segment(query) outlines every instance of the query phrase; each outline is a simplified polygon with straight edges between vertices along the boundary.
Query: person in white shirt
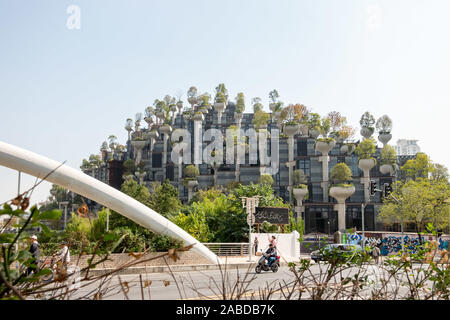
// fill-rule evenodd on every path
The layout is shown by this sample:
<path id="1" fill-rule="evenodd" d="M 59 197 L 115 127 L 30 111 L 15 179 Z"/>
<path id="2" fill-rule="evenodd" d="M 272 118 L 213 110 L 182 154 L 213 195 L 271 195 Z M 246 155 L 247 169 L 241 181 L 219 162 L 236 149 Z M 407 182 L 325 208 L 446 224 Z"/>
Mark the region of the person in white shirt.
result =
<path id="1" fill-rule="evenodd" d="M 70 261 L 70 252 L 68 247 L 66 243 L 64 242 L 61 243 L 61 248 L 58 252 L 54 254 L 55 259 L 56 258 L 55 262 L 60 261 L 62 262 L 64 266 L 67 266 Z"/>
<path id="2" fill-rule="evenodd" d="M 276 238 L 276 237 L 272 235 L 271 238 L 268 234 L 268 239 L 269 243 L 273 245 L 274 249 L 275 248 L 277 247 Z"/>

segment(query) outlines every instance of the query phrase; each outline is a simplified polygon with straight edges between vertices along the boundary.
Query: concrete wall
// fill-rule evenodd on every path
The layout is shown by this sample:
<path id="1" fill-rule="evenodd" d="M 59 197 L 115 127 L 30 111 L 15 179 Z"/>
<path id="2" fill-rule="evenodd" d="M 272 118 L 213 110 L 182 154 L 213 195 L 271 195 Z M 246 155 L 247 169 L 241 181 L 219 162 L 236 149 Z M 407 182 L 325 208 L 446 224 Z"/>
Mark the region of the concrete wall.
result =
<path id="1" fill-rule="evenodd" d="M 252 244 L 256 236 L 259 240 L 258 251 L 260 252 L 264 252 L 267 250 L 269 243 L 268 237 L 275 236 L 276 238 L 278 254 L 283 257 L 286 257 L 300 259 L 300 252 L 299 233 L 296 231 L 288 234 L 270 233 L 252 233 L 251 237 Z"/>
<path id="2" fill-rule="evenodd" d="M 415 251 L 415 247 L 419 245 L 420 243 L 417 233 L 404 232 L 403 242 L 402 240 L 401 233 L 395 232 L 376 232 L 370 231 L 365 233 L 366 243 L 380 245 L 381 255 L 388 255 L 396 253 L 402 249 L 402 242 L 410 250 Z M 439 250 L 448 250 L 449 248 L 450 235 L 443 235 L 437 239 L 432 235 L 426 234 L 422 236 L 423 242 L 434 240 L 437 240 L 439 243 Z M 362 234 L 359 231 L 358 234 Z"/>
<path id="3" fill-rule="evenodd" d="M 165 258 L 167 260 L 167 264 L 172 265 L 185 265 L 206 264 L 210 264 L 209 260 L 198 253 L 194 251 L 186 251 L 184 252 L 176 252 L 179 258 L 176 262 L 172 259 L 166 256 L 166 257 L 157 258 L 152 260 L 134 265 L 133 267 L 154 266 L 166 266 Z M 123 253 L 121 254 L 113 254 L 109 255 L 108 260 L 97 265 L 97 268 L 117 268 L 125 263 L 137 261 L 131 254 Z M 88 259 L 92 259 L 92 255 L 81 255 L 83 256 L 72 255 L 70 264 L 79 266 L 81 269 L 88 266 Z M 148 253 L 139 259 L 141 261 L 159 256 L 163 253 Z M 94 263 L 100 260 L 98 256 L 94 259 Z"/>

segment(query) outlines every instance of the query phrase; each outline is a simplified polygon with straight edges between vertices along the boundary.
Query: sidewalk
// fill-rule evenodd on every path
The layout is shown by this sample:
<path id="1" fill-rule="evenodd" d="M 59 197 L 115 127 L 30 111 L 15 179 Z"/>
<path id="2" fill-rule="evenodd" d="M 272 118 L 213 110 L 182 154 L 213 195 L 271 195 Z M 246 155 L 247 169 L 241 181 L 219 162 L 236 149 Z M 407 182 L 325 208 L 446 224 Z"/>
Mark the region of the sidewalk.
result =
<path id="1" fill-rule="evenodd" d="M 126 274 L 160 273 L 176 272 L 203 271 L 225 269 L 225 265 L 227 270 L 234 270 L 237 268 L 242 269 L 246 269 L 250 268 L 252 270 L 256 265 L 261 256 L 252 256 L 252 261 L 249 261 L 249 256 L 238 256 L 226 257 L 222 256 L 217 259 L 219 259 L 219 264 L 198 264 L 184 265 L 154 266 L 134 267 L 130 267 L 114 273 L 119 275 Z M 115 269 L 109 268 L 96 268 L 90 270 L 89 274 L 93 276 L 98 276 L 112 271 Z M 289 262 L 298 262 L 298 259 L 290 257 L 281 257 L 280 262 L 280 267 L 287 267 Z M 301 259 L 309 259 L 310 255 L 302 255 Z"/>

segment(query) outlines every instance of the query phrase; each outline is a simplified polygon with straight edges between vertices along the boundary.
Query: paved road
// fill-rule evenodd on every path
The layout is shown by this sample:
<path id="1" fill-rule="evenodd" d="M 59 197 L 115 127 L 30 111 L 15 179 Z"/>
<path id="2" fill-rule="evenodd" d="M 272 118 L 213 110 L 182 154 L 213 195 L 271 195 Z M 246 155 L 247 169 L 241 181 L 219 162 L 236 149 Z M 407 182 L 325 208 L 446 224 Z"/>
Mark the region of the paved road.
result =
<path id="1" fill-rule="evenodd" d="M 269 272 L 263 272 L 257 275 L 253 270 L 249 270 L 244 268 L 228 270 L 225 272 L 219 270 L 203 271 L 176 272 L 172 275 L 167 273 L 150 273 L 141 275 L 143 284 L 147 286 L 141 290 L 141 280 L 139 274 L 114 276 L 108 286 L 112 288 L 112 291 L 105 295 L 104 299 L 126 299 L 123 291 L 127 291 L 127 297 L 130 299 L 147 299 L 166 300 L 183 299 L 219 299 L 223 297 L 223 292 L 233 292 L 234 289 L 233 297 L 240 293 L 244 293 L 243 298 L 251 298 L 251 294 L 258 294 L 259 289 L 264 288 L 278 288 L 278 283 L 290 282 L 294 280 L 292 272 L 286 267 L 281 267 L 277 273 Z M 98 281 L 93 284 L 79 289 L 78 291 L 72 298 L 82 297 L 100 286 Z M 120 286 L 120 279 L 124 286 Z"/>
<path id="2" fill-rule="evenodd" d="M 106 283 L 99 280 L 84 285 L 71 295 L 70 299 L 80 299 L 87 295 L 91 296 L 101 288 L 109 288 L 102 296 L 101 299 L 129 299 L 138 300 L 142 299 L 163 300 L 192 299 L 235 299 L 238 295 L 241 300 L 259 299 L 285 299 L 288 292 L 285 287 L 293 288 L 292 284 L 296 279 L 295 275 L 286 267 L 281 267 L 277 273 L 270 272 L 255 273 L 254 269 L 242 268 L 231 268 L 225 272 L 218 270 L 165 273 L 155 273 L 120 275 L 109 277 L 110 281 Z M 376 265 L 365 265 L 361 275 L 367 275 L 372 282 L 364 288 L 361 298 L 370 297 L 373 289 L 380 285 L 380 279 L 389 277 L 387 273 L 382 271 Z M 322 282 L 326 276 L 327 266 L 317 264 L 310 267 L 311 274 L 304 274 L 310 278 L 314 277 Z M 402 286 L 398 279 L 390 279 L 388 290 L 399 288 L 399 294 L 398 298 L 406 296 L 407 290 L 406 286 Z M 351 277 L 357 272 L 358 268 L 350 268 L 337 275 L 331 282 L 340 282 L 342 278 Z M 336 287 L 332 285 L 328 292 L 330 294 L 329 298 L 340 298 L 348 296 L 335 297 Z M 299 294 L 298 285 L 289 299 L 297 299 Z M 351 282 L 343 288 L 349 292 L 352 288 Z M 302 295 L 302 299 L 311 298 L 305 290 Z M 314 284 L 309 281 L 308 287 Z"/>
<path id="3" fill-rule="evenodd" d="M 255 273 L 253 269 L 249 270 L 244 268 L 228 270 L 226 273 L 219 270 L 204 271 L 176 272 L 172 274 L 164 273 L 153 273 L 138 275 L 126 275 L 114 276 L 107 285 L 111 290 L 101 298 L 106 299 L 143 299 L 164 300 L 187 299 L 223 299 L 226 292 L 226 299 L 232 299 L 240 295 L 240 299 L 284 299 L 288 291 L 286 287 L 292 288 L 292 284 L 296 279 L 294 274 L 286 267 L 281 267 L 277 273 L 270 272 Z M 81 297 L 98 288 L 101 283 L 98 281 L 90 285 L 79 289 L 72 299 Z M 326 275 L 326 266 L 312 265 L 311 270 L 314 277 L 324 279 Z M 373 265 L 365 266 L 364 273 L 375 280 L 380 278 L 379 269 Z M 335 279 L 341 279 L 341 277 L 352 277 L 358 269 L 352 268 L 337 275 Z M 297 289 L 290 298 L 295 299 L 299 297 Z M 371 287 L 366 287 L 365 294 L 370 295 Z M 304 292 L 302 298 L 309 298 L 308 292 Z M 141 290 L 141 283 L 145 286 Z M 351 283 L 346 287 L 352 287 Z"/>

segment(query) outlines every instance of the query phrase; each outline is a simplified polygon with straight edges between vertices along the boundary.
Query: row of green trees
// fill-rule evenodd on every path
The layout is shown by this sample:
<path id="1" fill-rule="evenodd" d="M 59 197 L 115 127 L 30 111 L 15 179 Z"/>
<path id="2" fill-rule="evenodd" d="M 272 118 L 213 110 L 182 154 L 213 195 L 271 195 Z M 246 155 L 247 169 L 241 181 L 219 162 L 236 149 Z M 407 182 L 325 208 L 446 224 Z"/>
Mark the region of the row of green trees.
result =
<path id="1" fill-rule="evenodd" d="M 406 223 L 410 223 L 414 225 L 417 232 L 421 232 L 425 231 L 425 226 L 430 222 L 436 230 L 449 230 L 450 226 L 450 191 L 449 176 L 447 168 L 439 164 L 433 163 L 427 155 L 423 153 L 418 153 L 415 159 L 408 160 L 405 165 L 401 167 L 402 179 L 395 182 L 392 186 L 392 196 L 384 200 L 384 205 L 380 208 L 379 219 L 387 224 L 398 223 L 403 220 Z"/>
<path id="2" fill-rule="evenodd" d="M 244 185 L 233 183 L 222 189 L 199 190 L 189 204 L 183 205 L 178 198 L 178 190 L 167 181 L 161 184 L 156 182 L 151 185 L 150 189 L 130 177 L 122 184 L 121 191 L 144 204 L 170 220 L 185 230 L 201 242 L 242 242 L 248 240 L 248 226 L 246 220 L 246 213 L 242 206 L 241 197 L 249 197 L 257 195 L 261 197 L 260 206 L 289 207 L 289 204 L 283 202 L 282 198 L 276 196 L 270 183 L 263 183 Z M 83 218 L 73 213 L 65 230 L 61 232 L 53 231 L 47 235 L 43 235 L 40 240 L 46 253 L 54 252 L 58 248 L 60 241 L 68 241 L 71 245 L 71 250 L 74 254 L 83 252 L 92 253 L 98 242 L 109 233 L 113 235 L 112 240 L 124 236 L 123 240 L 114 252 L 135 252 L 150 248 L 153 251 L 165 251 L 170 248 L 183 246 L 181 242 L 167 236 L 158 235 L 139 225 L 127 218 L 113 211 L 110 212 L 109 223 L 109 232 L 106 231 L 107 210 L 103 209 L 97 213 L 97 218 Z M 291 212 L 291 223 L 284 231 L 289 232 L 295 229 L 302 233 L 303 224 L 294 220 Z M 265 222 L 262 227 L 262 231 L 273 232 L 280 231 L 278 227 Z M 108 241 L 103 241 L 98 251 L 107 250 L 109 245 Z"/>
<path id="3" fill-rule="evenodd" d="M 242 242 L 248 240 L 248 226 L 246 222 L 246 213 L 242 206 L 241 197 L 261 196 L 260 206 L 289 207 L 291 206 L 275 195 L 272 186 L 273 181 L 270 176 L 262 176 L 257 184 L 242 185 L 238 183 L 232 183 L 221 189 L 198 190 L 189 204 L 184 205 L 180 202 L 178 190 L 167 181 L 163 183 L 154 182 L 149 188 L 135 181 L 130 174 L 122 186 L 121 191 L 134 198 L 172 221 L 202 242 Z M 428 223 L 432 223 L 437 230 L 449 229 L 450 219 L 450 190 L 448 170 L 443 166 L 433 163 L 424 153 L 419 153 L 415 160 L 409 160 L 401 169 L 401 179 L 393 184 L 392 197 L 384 199 L 378 218 L 386 224 L 398 223 L 402 221 L 415 224 L 417 232 L 422 232 Z M 94 220 L 73 215 L 62 233 L 53 232 L 41 240 L 47 250 L 55 249 L 59 241 L 67 240 L 71 243 L 73 252 L 92 252 L 97 241 L 106 235 L 106 210 L 102 209 Z M 124 237 L 122 243 L 116 248 L 116 252 L 129 251 L 141 251 L 148 248 L 154 251 L 164 251 L 169 248 L 182 246 L 180 242 L 165 236 L 157 235 L 112 210 L 109 222 L 110 232 L 116 237 Z M 331 180 L 335 183 L 345 183 L 352 178 L 349 167 L 341 168 L 338 164 L 331 172 Z M 298 230 L 302 234 L 303 222 L 294 221 L 291 214 L 291 223 L 284 231 Z M 261 231 L 277 232 L 279 227 L 264 223 Z M 55 200 L 65 191 L 53 188 Z M 103 246 L 108 247 L 107 240 Z"/>

